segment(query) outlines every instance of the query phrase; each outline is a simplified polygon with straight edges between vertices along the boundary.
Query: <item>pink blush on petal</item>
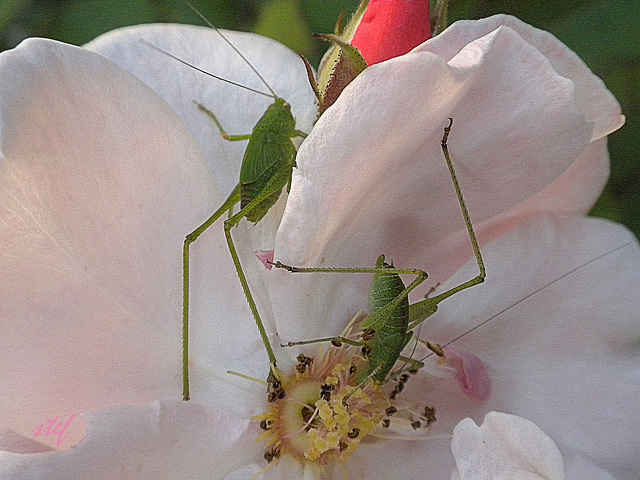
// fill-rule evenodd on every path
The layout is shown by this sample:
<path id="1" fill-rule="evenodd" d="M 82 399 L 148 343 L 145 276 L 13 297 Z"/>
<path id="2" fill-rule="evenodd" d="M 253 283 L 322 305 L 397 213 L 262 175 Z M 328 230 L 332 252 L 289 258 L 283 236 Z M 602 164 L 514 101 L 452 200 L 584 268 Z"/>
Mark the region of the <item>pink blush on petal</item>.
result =
<path id="1" fill-rule="evenodd" d="M 266 269 L 271 270 L 272 268 L 272 264 L 274 257 L 274 249 L 267 251 L 262 250 L 258 250 L 255 252 L 255 256 L 261 261 Z"/>
<path id="2" fill-rule="evenodd" d="M 486 400 L 490 397 L 492 390 L 492 385 L 487 366 L 478 356 L 470 353 L 458 350 L 452 347 L 447 347 L 445 351 L 445 368 L 451 371 L 458 382 L 464 394 L 474 399 L 482 401 Z"/>

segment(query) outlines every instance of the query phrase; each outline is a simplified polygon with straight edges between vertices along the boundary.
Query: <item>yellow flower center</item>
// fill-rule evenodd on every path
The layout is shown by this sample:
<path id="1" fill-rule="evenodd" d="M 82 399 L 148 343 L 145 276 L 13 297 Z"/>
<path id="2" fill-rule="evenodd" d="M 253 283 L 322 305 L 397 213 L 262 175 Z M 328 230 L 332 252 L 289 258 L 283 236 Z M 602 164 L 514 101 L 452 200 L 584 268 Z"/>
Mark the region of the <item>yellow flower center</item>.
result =
<path id="1" fill-rule="evenodd" d="M 270 461 L 284 454 L 289 454 L 301 460 L 320 462 L 322 466 L 334 461 L 344 462 L 355 450 L 363 438 L 374 432 L 395 403 L 379 384 L 371 380 L 360 386 L 356 382 L 357 372 L 367 364 L 356 348 L 344 346 L 330 349 L 318 363 L 303 355 L 298 356 L 299 363 L 294 374 L 287 377 L 280 372 L 280 383 L 276 394 L 270 393 L 266 412 L 255 418 L 266 432 L 258 440 L 267 440 L 267 452 L 264 458 Z"/>

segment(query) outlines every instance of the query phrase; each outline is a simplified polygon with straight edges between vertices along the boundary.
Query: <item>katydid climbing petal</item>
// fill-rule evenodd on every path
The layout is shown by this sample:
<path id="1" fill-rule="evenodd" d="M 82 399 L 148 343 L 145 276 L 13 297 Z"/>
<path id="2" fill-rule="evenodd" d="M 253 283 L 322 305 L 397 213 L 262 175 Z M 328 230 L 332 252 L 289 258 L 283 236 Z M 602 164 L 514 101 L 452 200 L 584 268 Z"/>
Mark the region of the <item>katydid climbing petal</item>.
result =
<path id="1" fill-rule="evenodd" d="M 225 220 L 224 229 L 229 249 L 241 284 L 272 366 L 276 366 L 276 359 L 241 265 L 239 256 L 231 235 L 231 230 L 243 217 L 255 224 L 260 221 L 277 201 L 284 187 L 290 188 L 293 169 L 296 165 L 295 158 L 296 149 L 291 139 L 298 136 L 305 138 L 306 134 L 295 129 L 295 121 L 291 113 L 289 104 L 276 96 L 272 104 L 255 126 L 251 135 L 228 135 L 212 112 L 200 105 L 198 106 L 213 118 L 223 138 L 232 141 L 249 139 L 242 163 L 240 174 L 240 181 L 220 208 L 200 226 L 185 238 L 183 252 L 183 400 L 189 400 L 188 356 L 189 282 L 189 249 L 191 244 L 226 212 L 231 214 L 235 205 L 240 202 L 240 211 Z"/>
<path id="2" fill-rule="evenodd" d="M 125 65 L 138 75 L 140 58 L 153 60 L 153 66 L 166 78 L 166 69 L 172 70 L 177 77 L 189 77 L 191 98 L 185 98 L 184 90 L 177 87 L 170 94 L 172 107 L 184 117 L 192 132 L 198 137 L 203 150 L 212 164 L 224 163 L 225 158 L 239 158 L 240 152 L 231 145 L 237 140 L 249 140 L 241 161 L 229 162 L 229 173 L 236 177 L 232 188 L 229 175 L 217 177 L 219 188 L 232 190 L 227 198 L 215 212 L 193 230 L 183 243 L 183 398 L 189 397 L 189 319 L 190 245 L 227 211 L 230 217 L 237 202 L 241 209 L 248 208 L 247 219 L 254 223 L 260 222 L 279 197 L 284 186 L 290 187 L 296 149 L 293 141 L 307 136 L 302 130 L 296 128 L 296 123 L 309 130 L 317 114 L 313 93 L 308 85 L 306 70 L 299 56 L 276 42 L 256 35 L 237 32 L 225 32 L 203 27 L 165 25 L 126 28 L 122 35 L 114 33 L 109 42 L 95 41 L 100 51 L 117 58 L 121 44 L 137 52 L 137 63 Z M 263 326 L 237 255 L 232 255 L 246 297 L 270 358 L 274 360 Z M 195 38 L 218 46 L 210 57 L 189 48 Z M 224 129 L 232 122 L 247 129 L 239 135 Z M 144 72 L 146 82 L 154 88 L 157 77 Z M 260 119 L 248 113 L 247 105 L 255 105 L 254 111 L 262 112 Z M 253 118 L 251 132 L 247 133 L 249 123 L 237 119 Z M 291 105 L 285 98 L 292 101 L 299 114 L 294 118 Z M 291 78 L 280 75 L 283 64 Z M 211 127 L 220 131 L 220 136 L 211 135 Z M 270 104 L 263 104 L 266 97 L 272 99 Z M 230 116 L 230 105 L 237 105 Z M 162 56 L 154 54 L 153 49 L 162 52 Z M 131 41 L 130 33 L 135 35 L 135 42 Z M 260 64 L 259 71 L 251 64 Z"/>
<path id="3" fill-rule="evenodd" d="M 251 91 L 255 93 L 272 97 L 274 101 L 258 121 L 250 134 L 230 135 L 213 112 L 202 103 L 194 102 L 198 108 L 212 119 L 222 138 L 229 141 L 237 141 L 248 140 L 241 166 L 239 182 L 225 201 L 205 222 L 185 237 L 183 248 L 183 303 L 182 324 L 183 400 L 190 400 L 189 381 L 189 273 L 190 247 L 192 243 L 224 214 L 228 211 L 229 217 L 224 224 L 225 238 L 242 287 L 273 369 L 276 364 L 276 359 L 241 264 L 230 230 L 244 217 L 256 225 L 277 201 L 285 185 L 290 190 L 293 169 L 295 165 L 296 146 L 291 142 L 294 137 L 306 137 L 305 133 L 295 128 L 296 123 L 291 111 L 291 105 L 276 95 L 271 87 L 238 49 L 215 27 L 210 23 L 206 23 L 224 40 L 251 69 L 270 92 L 269 94 L 252 89 L 205 71 L 143 40 L 150 47 L 200 72 L 216 79 Z M 233 215 L 234 206 L 240 204 L 240 211 Z"/>
<path id="4" fill-rule="evenodd" d="M 274 267 L 281 268 L 293 273 L 374 273 L 369 292 L 370 316 L 361 323 L 364 337 L 366 330 L 370 330 L 373 336 L 370 341 L 351 340 L 346 335 L 298 342 L 289 342 L 286 346 L 323 342 L 344 343 L 355 346 L 361 346 L 367 350 L 368 367 L 358 374 L 359 385 L 373 378 L 380 383 L 384 383 L 387 376 L 412 336 L 408 330 L 409 322 L 409 313 L 408 294 L 427 278 L 427 273 L 418 269 L 397 269 L 385 261 L 385 255 L 380 255 L 374 268 L 339 268 L 293 267 L 277 262 L 273 263 Z M 398 274 L 412 274 L 417 276 L 409 286 L 405 286 Z M 379 315 L 381 311 L 385 315 Z"/>

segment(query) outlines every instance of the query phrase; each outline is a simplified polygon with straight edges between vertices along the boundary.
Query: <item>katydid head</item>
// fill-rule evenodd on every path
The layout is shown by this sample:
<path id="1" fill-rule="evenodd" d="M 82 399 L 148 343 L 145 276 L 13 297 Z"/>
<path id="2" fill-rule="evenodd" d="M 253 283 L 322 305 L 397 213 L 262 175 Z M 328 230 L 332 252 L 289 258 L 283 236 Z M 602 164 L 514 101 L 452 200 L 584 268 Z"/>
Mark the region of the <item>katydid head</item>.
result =
<path id="1" fill-rule="evenodd" d="M 270 130 L 279 133 L 284 133 L 287 138 L 286 142 L 289 142 L 290 133 L 295 129 L 295 120 L 292 114 L 290 104 L 280 97 L 274 97 L 274 102 L 269 106 L 259 121 L 255 128 L 259 128 L 265 130 Z"/>
<path id="2" fill-rule="evenodd" d="M 279 97 L 275 96 L 274 99 L 274 105 L 277 105 L 278 107 L 283 109 L 289 111 L 291 110 L 291 106 L 288 102 L 283 99 Z"/>

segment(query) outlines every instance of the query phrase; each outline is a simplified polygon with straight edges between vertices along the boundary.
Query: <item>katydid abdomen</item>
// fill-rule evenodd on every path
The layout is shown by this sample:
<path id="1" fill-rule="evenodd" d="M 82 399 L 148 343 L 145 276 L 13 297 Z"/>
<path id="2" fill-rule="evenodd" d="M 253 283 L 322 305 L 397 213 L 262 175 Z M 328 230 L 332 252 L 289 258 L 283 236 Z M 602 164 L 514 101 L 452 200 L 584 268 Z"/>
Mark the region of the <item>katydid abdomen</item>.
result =
<path id="1" fill-rule="evenodd" d="M 367 369 L 360 374 L 360 382 L 370 377 L 383 384 L 406 345 L 412 337 L 412 333 L 408 332 L 409 320 L 409 298 L 405 296 L 398 305 L 390 311 L 386 317 L 386 321 L 376 328 L 373 336 L 368 345 L 370 349 L 367 355 L 368 363 Z M 372 280 L 369 291 L 369 302 L 370 316 L 374 315 L 403 293 L 405 286 L 398 274 L 383 271 L 375 274 Z M 384 256 L 382 255 L 377 259 L 376 268 L 394 268 L 384 261 Z"/>

